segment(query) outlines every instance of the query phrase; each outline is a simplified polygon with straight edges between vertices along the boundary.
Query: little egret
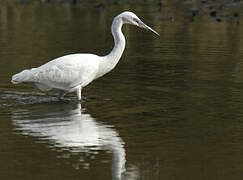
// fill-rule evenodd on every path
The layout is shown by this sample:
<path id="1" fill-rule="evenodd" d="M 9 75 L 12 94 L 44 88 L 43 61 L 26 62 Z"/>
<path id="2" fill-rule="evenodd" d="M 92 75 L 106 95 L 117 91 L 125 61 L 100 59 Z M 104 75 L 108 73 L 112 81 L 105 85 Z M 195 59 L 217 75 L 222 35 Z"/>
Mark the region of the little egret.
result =
<path id="1" fill-rule="evenodd" d="M 121 57 L 123 52 L 125 48 L 125 39 L 121 29 L 123 24 L 131 24 L 150 31 L 154 33 L 159 36 L 159 34 L 140 20 L 134 13 L 126 11 L 116 16 L 113 20 L 111 28 L 112 33 L 114 40 L 114 47 L 108 55 L 104 56 L 100 56 L 93 54 L 72 54 L 63 56 L 55 59 L 41 66 L 36 68 L 28 69 L 22 71 L 12 76 L 12 83 L 15 84 L 22 83 L 22 82 L 34 84 L 37 88 L 43 91 L 58 90 L 59 94 L 59 98 L 62 99 L 65 94 L 71 92 L 76 92 L 78 100 L 81 100 L 81 91 L 83 87 L 84 87 L 94 80 L 102 76 L 112 70 L 116 65 Z"/>

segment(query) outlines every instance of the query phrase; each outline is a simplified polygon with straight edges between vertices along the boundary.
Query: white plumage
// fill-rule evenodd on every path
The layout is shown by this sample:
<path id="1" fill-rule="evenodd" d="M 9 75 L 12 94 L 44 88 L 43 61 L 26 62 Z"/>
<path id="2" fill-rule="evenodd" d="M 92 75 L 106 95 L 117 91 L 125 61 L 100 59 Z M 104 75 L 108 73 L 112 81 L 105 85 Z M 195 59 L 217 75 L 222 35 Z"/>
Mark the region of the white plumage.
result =
<path id="1" fill-rule="evenodd" d="M 110 71 L 115 67 L 119 60 L 125 48 L 125 39 L 123 34 L 121 30 L 123 23 L 132 24 L 137 26 L 151 31 L 158 35 L 159 34 L 141 21 L 134 13 L 130 12 L 123 12 L 114 18 L 111 29 L 115 44 L 113 49 L 108 55 L 104 56 L 99 56 L 92 54 L 72 54 L 60 57 L 53 60 L 37 68 L 28 69 L 21 72 L 12 76 L 12 83 L 16 84 L 24 82 L 27 83 L 32 83 L 39 89 L 43 91 L 58 90 L 60 93 L 60 98 L 62 98 L 66 93 L 71 92 L 76 92 L 77 94 L 78 100 L 81 100 L 81 91 L 83 87 L 84 87 L 94 80 L 102 76 Z"/>

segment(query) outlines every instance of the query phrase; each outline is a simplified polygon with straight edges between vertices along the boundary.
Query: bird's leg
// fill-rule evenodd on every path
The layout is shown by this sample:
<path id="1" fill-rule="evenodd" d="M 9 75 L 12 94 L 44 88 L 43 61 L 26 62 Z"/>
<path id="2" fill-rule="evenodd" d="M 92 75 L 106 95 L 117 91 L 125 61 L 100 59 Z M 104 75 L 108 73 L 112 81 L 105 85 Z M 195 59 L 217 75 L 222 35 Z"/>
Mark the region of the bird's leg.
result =
<path id="1" fill-rule="evenodd" d="M 59 91 L 59 95 L 58 99 L 61 100 L 63 100 L 66 93 L 63 91 Z"/>
<path id="2" fill-rule="evenodd" d="M 81 87 L 79 87 L 76 92 L 77 94 L 78 101 L 82 100 L 81 99 Z"/>

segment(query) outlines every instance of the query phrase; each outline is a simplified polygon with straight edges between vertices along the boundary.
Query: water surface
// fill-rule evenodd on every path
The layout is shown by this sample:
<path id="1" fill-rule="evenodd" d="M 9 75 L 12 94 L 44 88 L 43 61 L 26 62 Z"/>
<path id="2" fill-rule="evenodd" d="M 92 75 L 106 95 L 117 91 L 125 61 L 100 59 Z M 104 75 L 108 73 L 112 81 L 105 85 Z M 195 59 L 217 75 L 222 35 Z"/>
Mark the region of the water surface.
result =
<path id="1" fill-rule="evenodd" d="M 0 8 L 0 55 L 1 61 L 0 82 L 0 179 L 144 179 L 201 179 L 216 180 L 241 179 L 243 166 L 243 73 L 242 24 L 239 17 L 234 16 L 234 12 L 241 13 L 241 9 L 237 6 L 217 11 L 220 16 L 212 17 L 208 6 L 199 4 L 164 1 L 162 7 L 153 2 L 114 4 L 103 6 L 95 4 L 73 5 L 69 3 L 44 3 L 36 2 L 27 4 L 2 2 Z M 121 60 L 115 70 L 91 84 L 83 90 L 83 100 L 81 104 L 74 103 L 72 94 L 66 97 L 65 102 L 59 102 L 55 94 L 45 94 L 28 85 L 21 84 L 15 86 L 10 83 L 11 76 L 23 69 L 38 66 L 56 57 L 71 53 L 87 52 L 105 55 L 112 49 L 113 44 L 110 28 L 112 17 L 125 10 L 132 10 L 145 22 L 160 33 L 160 39 L 146 31 L 126 25 L 123 29 L 127 41 L 126 48 Z M 198 12 L 195 16 L 192 12 Z"/>

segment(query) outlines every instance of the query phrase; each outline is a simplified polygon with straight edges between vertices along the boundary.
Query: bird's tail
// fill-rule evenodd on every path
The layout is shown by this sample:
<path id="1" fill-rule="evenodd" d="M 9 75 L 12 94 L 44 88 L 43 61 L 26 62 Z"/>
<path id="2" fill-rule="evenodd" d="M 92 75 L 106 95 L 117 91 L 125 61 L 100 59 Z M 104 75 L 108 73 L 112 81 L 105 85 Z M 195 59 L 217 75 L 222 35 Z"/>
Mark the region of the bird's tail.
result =
<path id="1" fill-rule="evenodd" d="M 14 84 L 18 84 L 24 82 L 31 82 L 33 81 L 32 76 L 33 78 L 33 74 L 32 69 L 28 70 L 24 70 L 19 73 L 16 74 L 12 76 L 12 78 L 11 82 Z"/>

